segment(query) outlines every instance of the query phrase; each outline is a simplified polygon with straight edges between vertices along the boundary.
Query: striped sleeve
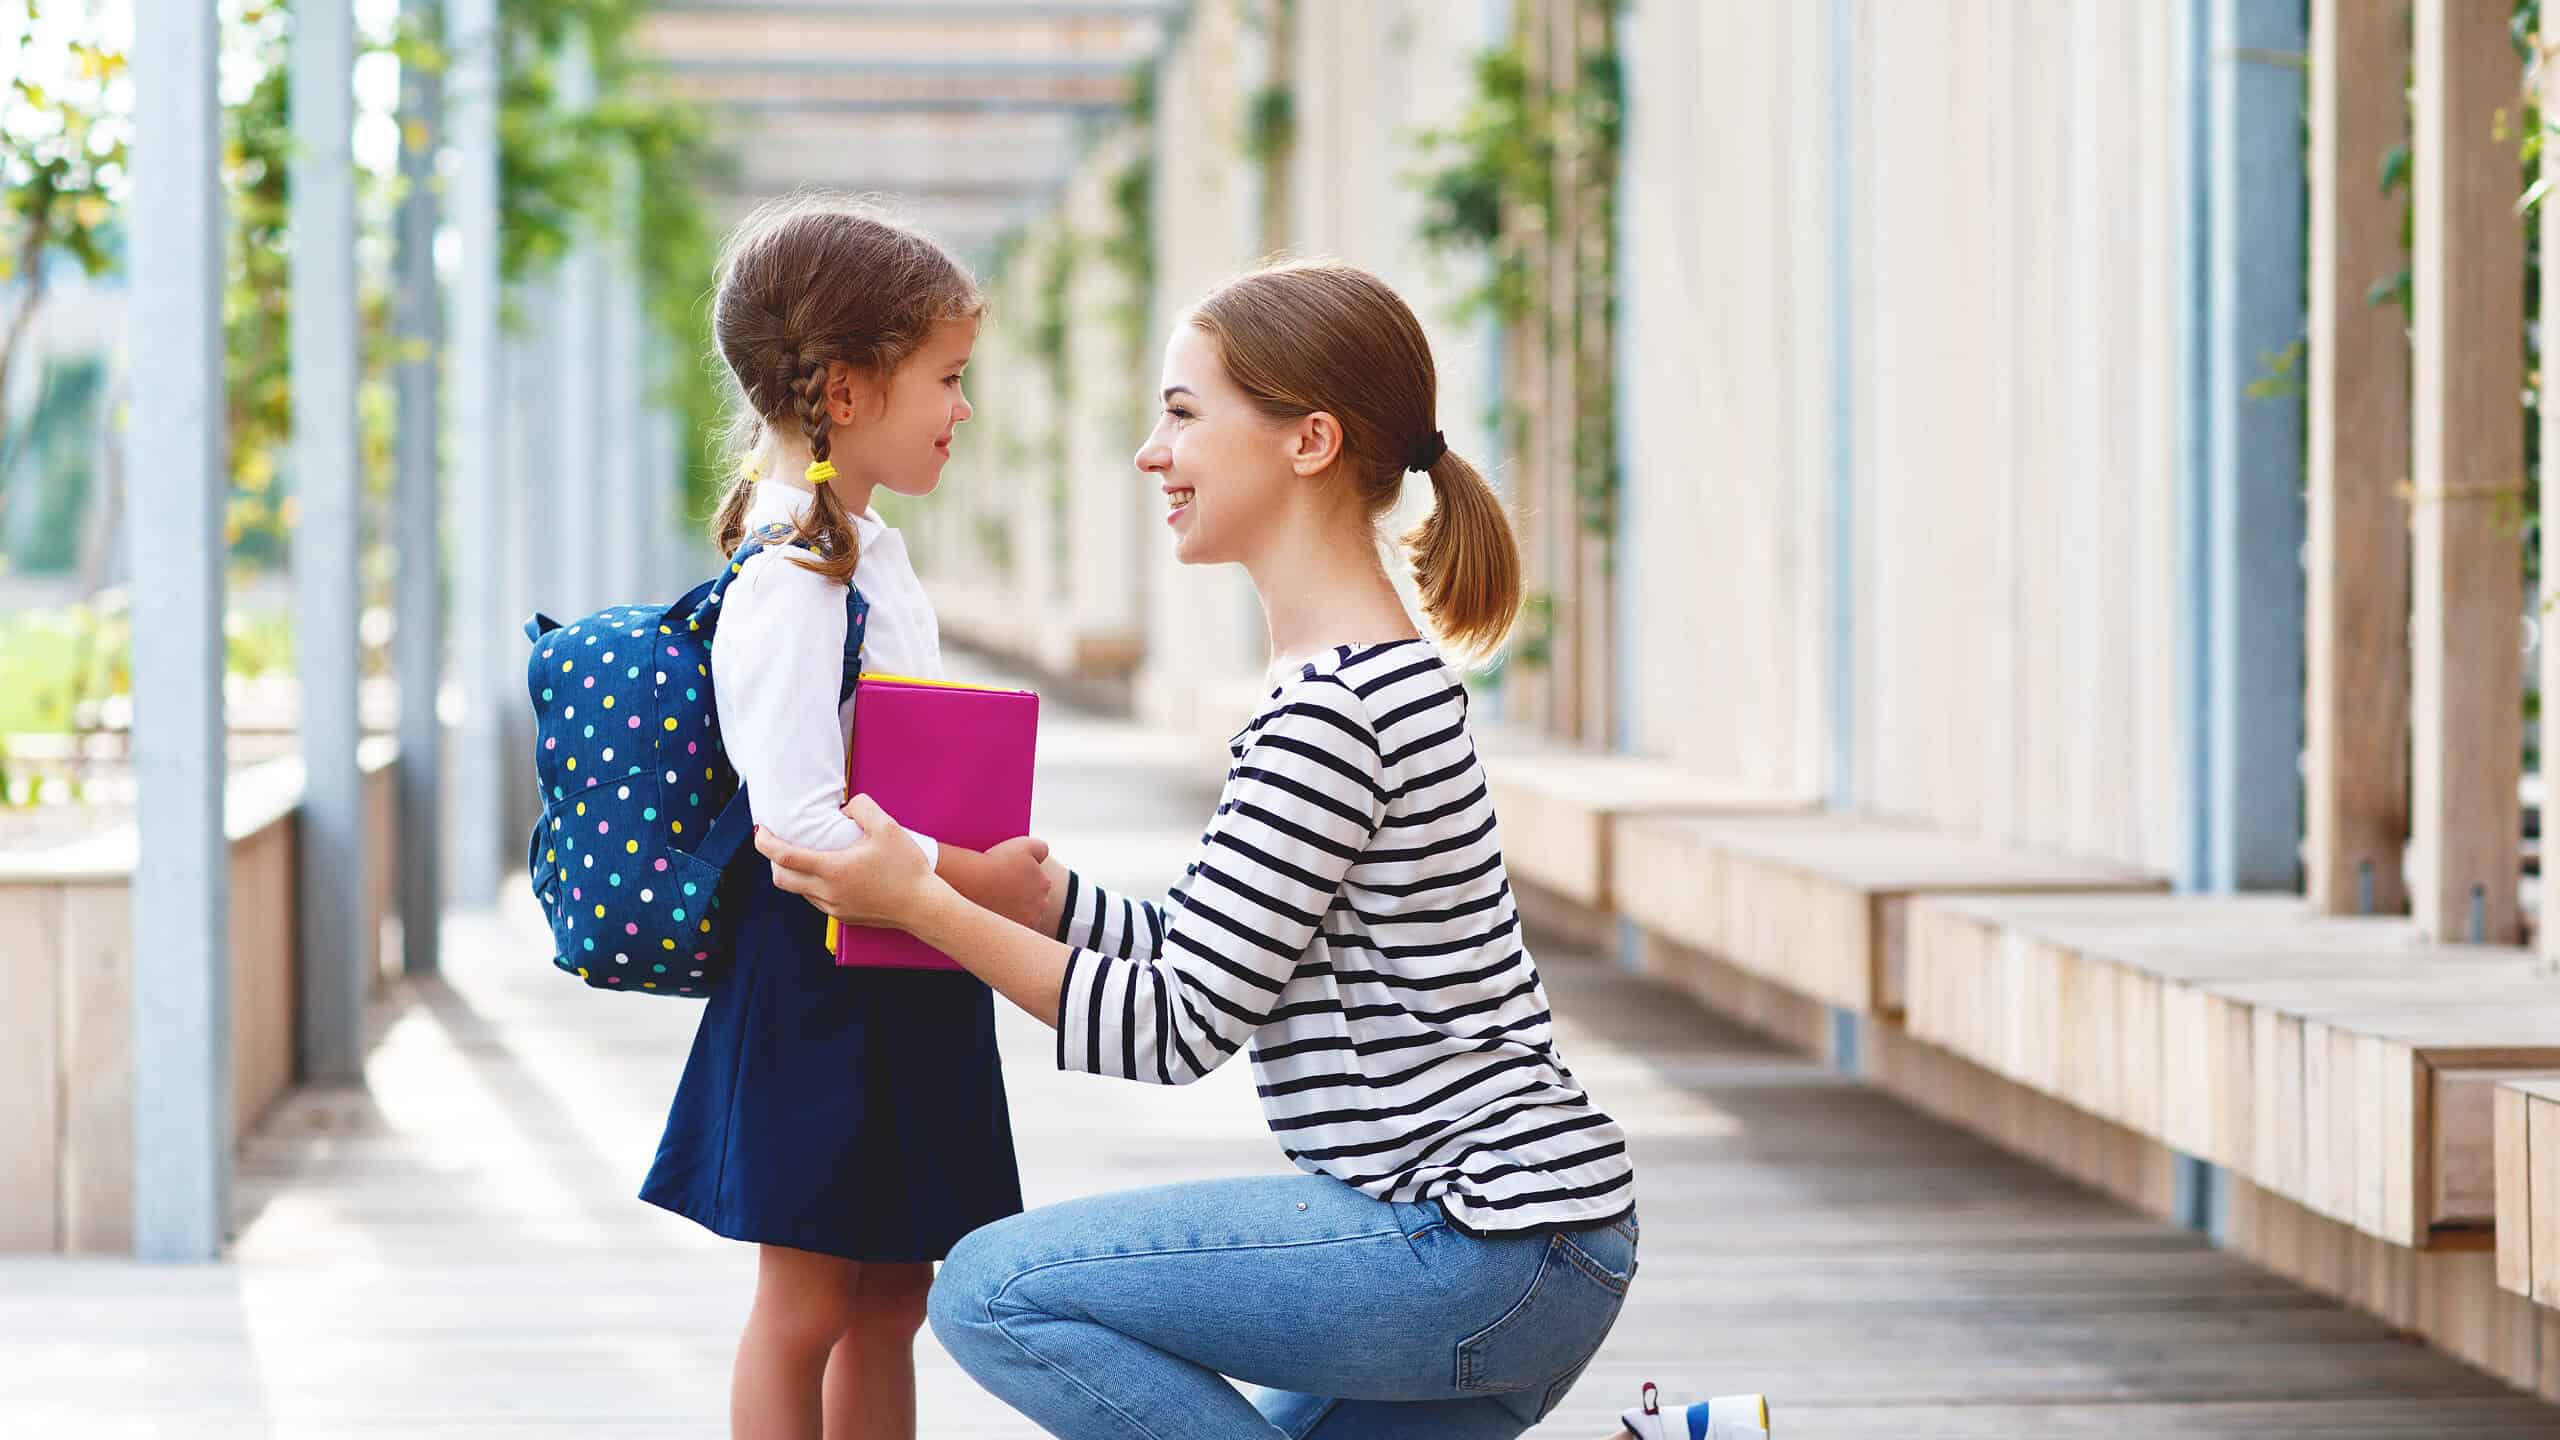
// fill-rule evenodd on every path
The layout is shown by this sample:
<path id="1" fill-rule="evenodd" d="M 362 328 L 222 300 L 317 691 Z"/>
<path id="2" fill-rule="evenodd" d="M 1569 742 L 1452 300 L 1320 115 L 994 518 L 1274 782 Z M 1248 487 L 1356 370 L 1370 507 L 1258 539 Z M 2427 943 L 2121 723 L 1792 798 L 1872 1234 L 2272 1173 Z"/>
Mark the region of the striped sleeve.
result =
<path id="1" fill-rule="evenodd" d="M 1378 829 L 1386 805 L 1380 744 L 1361 698 L 1328 675 L 1292 686 L 1256 723 L 1247 748 L 1233 770 L 1175 907 L 1139 907 L 1092 890 L 1071 910 L 1063 938 L 1072 946 L 1060 996 L 1058 1064 L 1065 1068 L 1155 1083 L 1189 1084 L 1235 1054 L 1269 1017 L 1351 868 Z M 1150 948 L 1149 922 L 1160 926 L 1161 941 Z"/>
<path id="2" fill-rule="evenodd" d="M 1100 951 L 1119 958 L 1153 957 L 1162 951 L 1166 928 L 1165 907 L 1156 902 L 1116 896 L 1071 870 L 1056 939 L 1073 947 Z"/>

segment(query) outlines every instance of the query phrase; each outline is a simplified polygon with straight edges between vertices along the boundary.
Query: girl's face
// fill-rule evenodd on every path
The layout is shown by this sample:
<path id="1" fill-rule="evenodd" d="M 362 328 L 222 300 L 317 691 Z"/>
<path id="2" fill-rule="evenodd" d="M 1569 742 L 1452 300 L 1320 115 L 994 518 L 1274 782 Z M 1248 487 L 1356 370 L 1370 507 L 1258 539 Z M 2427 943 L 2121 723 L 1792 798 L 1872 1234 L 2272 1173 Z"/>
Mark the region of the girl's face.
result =
<path id="1" fill-rule="evenodd" d="M 1178 324 L 1166 348 L 1162 378 L 1162 411 L 1135 460 L 1138 470 L 1159 482 L 1178 560 L 1186 565 L 1247 561 L 1260 541 L 1275 533 L 1294 500 L 1304 491 L 1305 460 L 1300 443 L 1308 422 L 1277 421 L 1262 414 L 1229 377 L 1216 339 L 1187 323 Z"/>
<path id="2" fill-rule="evenodd" d="M 970 320 L 944 323 L 890 378 L 886 388 L 864 384 L 858 372 L 841 364 L 831 368 L 827 397 L 836 430 L 831 438 L 831 456 L 844 479 L 851 480 L 865 496 L 874 487 L 917 498 L 936 489 L 957 425 L 973 415 L 961 384 L 977 335 L 977 322 Z"/>

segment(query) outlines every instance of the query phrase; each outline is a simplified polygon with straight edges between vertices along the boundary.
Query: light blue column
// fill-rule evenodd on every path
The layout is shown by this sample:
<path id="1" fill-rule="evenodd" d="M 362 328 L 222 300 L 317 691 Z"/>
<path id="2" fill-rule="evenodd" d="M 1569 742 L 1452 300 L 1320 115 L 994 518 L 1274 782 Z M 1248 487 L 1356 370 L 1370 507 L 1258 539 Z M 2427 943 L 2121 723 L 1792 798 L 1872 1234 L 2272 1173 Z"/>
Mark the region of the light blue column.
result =
<path id="1" fill-rule="evenodd" d="M 440 943 L 443 737 L 437 706 L 444 670 L 444 613 L 439 381 L 443 337 L 435 272 L 437 123 L 441 101 L 436 73 L 426 66 L 404 66 L 402 175 L 406 186 L 397 221 L 397 333 L 417 349 L 401 362 L 398 377 L 398 469 L 395 492 L 399 556 L 396 641 L 400 704 L 398 907 L 402 922 L 403 971 L 413 977 L 435 971 Z M 439 18 L 439 0 L 406 0 L 406 18 L 435 34 Z"/>
<path id="2" fill-rule="evenodd" d="M 2189 540 L 2201 622 L 2195 642 L 2191 769 L 2202 774 L 2195 798 L 2203 825 L 2192 838 L 2190 889 L 2297 889 L 2300 867 L 2303 622 L 2303 409 L 2297 395 L 2251 397 L 2245 392 L 2270 357 L 2302 338 L 2307 180 L 2300 134 L 2305 72 L 2277 58 L 2307 51 L 2305 20 L 2299 0 L 2207 0 L 2202 54 L 2200 195 L 2202 252 L 2200 345 L 2188 362 L 2202 371 L 2200 470 L 2189 479 Z"/>
<path id="3" fill-rule="evenodd" d="M 1829 221 L 1828 246 L 1831 383 L 1828 698 L 1831 735 L 1827 800 L 1832 809 L 1849 810 L 1857 806 L 1857 589 L 1854 349 L 1856 248 L 1852 226 L 1856 223 L 1853 118 L 1855 111 L 1854 33 L 1857 0 L 1831 0 L 1829 44 Z"/>
<path id="4" fill-rule="evenodd" d="M 133 356 L 149 356 L 149 419 L 129 428 L 131 503 L 132 586 L 133 752 L 139 849 L 131 928 L 150 942 L 134 946 L 132 995 L 134 1247 L 145 1260 L 204 1261 L 219 1258 L 230 1220 L 232 1083 L 228 857 L 224 831 L 225 731 L 223 637 L 226 487 L 222 323 L 224 207 L 218 179 L 222 133 L 217 95 L 218 32 L 214 8 L 197 0 L 137 0 L 132 65 L 135 98 L 128 347 Z"/>
<path id="5" fill-rule="evenodd" d="M 290 207 L 294 497 L 298 510 L 293 545 L 296 655 L 305 782 L 298 832 L 300 1070 L 304 1079 L 321 1084 L 360 1083 L 363 1069 L 365 976 L 375 960 L 379 937 L 365 935 L 365 841 L 359 764 L 361 485 L 355 390 L 358 370 L 353 133 L 354 19 L 344 5 L 310 4 L 297 7 L 292 35 L 290 97 L 294 135 Z"/>
<path id="6" fill-rule="evenodd" d="M 603 305 L 597 373 L 601 398 L 593 451 L 605 500 L 599 510 L 599 605 L 640 599 L 645 545 L 664 508 L 663 476 L 647 468 L 646 430 L 654 407 L 649 395 L 638 271 L 629 254 L 630 218 L 636 214 L 636 184 L 626 165 L 617 164 L 614 184 L 619 222 L 597 244 L 604 263 Z"/>
<path id="7" fill-rule="evenodd" d="M 512 847 L 505 837 L 502 707 L 520 696 L 521 656 L 508 645 L 503 546 L 508 457 L 502 444 L 508 389 L 501 362 L 498 0 L 450 0 L 448 37 L 451 62 L 443 85 L 453 164 L 448 189 L 456 253 L 450 314 L 455 480 L 450 521 L 454 591 L 453 680 L 463 699 L 453 756 L 450 899 L 477 906 L 493 899 Z"/>
<path id="8" fill-rule="evenodd" d="M 495 505 L 499 525 L 489 541 L 504 575 L 502 611 L 493 630 L 494 677 L 492 685 L 505 743 L 500 832 L 511 869 L 541 805 L 531 780 L 532 714 L 524 684 L 527 645 L 518 627 L 533 610 L 542 609 L 564 620 L 578 613 L 576 599 L 545 541 L 543 523 L 562 503 L 556 424 L 565 379 L 560 373 L 564 351 L 556 332 L 542 324 L 549 311 L 538 296 L 560 282 L 557 271 L 514 287 L 516 309 L 526 317 L 525 326 L 507 338 L 504 372 L 508 375 L 503 478 Z"/>
<path id="9" fill-rule="evenodd" d="M 2179 391 L 2177 522 L 2181 608 L 2178 626 L 2180 852 L 2177 885 L 2188 892 L 2210 888 L 2212 815 L 2208 737 L 2212 695 L 2209 661 L 2213 608 L 2208 560 L 2209 387 L 2206 343 L 2210 264 L 2207 224 L 2209 212 L 2208 8 L 2215 0 L 2180 0 L 2174 15 L 2179 29 L 2174 71 L 2178 124 L 2176 203 L 2181 254 L 2177 278 L 2177 352 L 2182 373 Z"/>
<path id="10" fill-rule="evenodd" d="M 614 441 L 603 431 L 610 410 L 605 401 L 607 280 L 603 246 L 594 235 L 577 234 L 558 270 L 548 320 L 557 403 L 546 420 L 554 461 L 546 485 L 560 515 L 586 517 L 586 526 L 599 526 L 608 500 L 616 497 L 608 468 Z M 556 575 L 556 585 L 545 588 L 541 603 L 562 619 L 596 610 L 620 597 L 607 595 L 606 545 L 562 544 L 546 557 L 546 571 Z M 561 104 L 573 113 L 592 107 L 597 96 L 587 37 L 578 31 L 568 38 L 559 66 Z"/>

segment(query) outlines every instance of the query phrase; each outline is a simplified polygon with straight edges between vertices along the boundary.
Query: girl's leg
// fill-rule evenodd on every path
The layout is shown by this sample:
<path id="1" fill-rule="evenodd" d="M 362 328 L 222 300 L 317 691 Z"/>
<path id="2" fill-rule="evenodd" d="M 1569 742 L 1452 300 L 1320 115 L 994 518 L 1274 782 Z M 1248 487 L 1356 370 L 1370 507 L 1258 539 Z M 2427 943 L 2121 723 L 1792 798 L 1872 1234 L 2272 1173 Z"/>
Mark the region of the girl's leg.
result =
<path id="1" fill-rule="evenodd" d="M 913 1440 L 916 1428 L 914 1342 L 923 1322 L 934 1267 L 928 1263 L 903 1264 L 869 1263 L 862 1265 L 855 1314 L 827 1361 L 824 1385 L 824 1440 Z"/>
<path id="2" fill-rule="evenodd" d="M 830 1353 L 855 1320 L 862 1266 L 854 1261 L 773 1245 L 759 1247 L 758 1285 L 733 1372 L 731 1419 L 733 1440 L 819 1440 L 822 1434 L 821 1388 Z"/>
<path id="3" fill-rule="evenodd" d="M 953 1251 L 933 1289 L 929 1313 L 939 1339 L 983 1386 L 1064 1440 L 1272 1440 L 1287 1433 L 1226 1385 L 1222 1375 L 1283 1391 L 1399 1404 L 1407 1424 L 1377 1433 L 1484 1440 L 1523 1432 L 1554 1388 L 1593 1351 L 1615 1316 L 1632 1264 L 1632 1230 L 1612 1265 L 1579 1251 L 1552 1264 L 1546 1238 L 1475 1242 L 1448 1229 L 1435 1207 L 1381 1203 L 1328 1179 L 1303 1176 L 1221 1181 L 1094 1197 L 1019 1215 L 977 1231 Z M 1500 1326 L 1499 1320 L 1532 1304 L 1543 1324 Z"/>

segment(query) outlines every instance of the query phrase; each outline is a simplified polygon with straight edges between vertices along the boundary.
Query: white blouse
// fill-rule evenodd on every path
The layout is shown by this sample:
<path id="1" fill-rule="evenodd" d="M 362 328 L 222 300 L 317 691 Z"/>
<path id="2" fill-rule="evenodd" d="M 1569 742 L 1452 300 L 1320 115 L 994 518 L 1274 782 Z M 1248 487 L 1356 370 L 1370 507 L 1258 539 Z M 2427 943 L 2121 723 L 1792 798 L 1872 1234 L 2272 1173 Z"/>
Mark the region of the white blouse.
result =
<path id="1" fill-rule="evenodd" d="M 795 547 L 775 547 L 751 557 L 726 589 L 712 646 L 715 703 L 726 752 L 747 791 L 753 820 L 795 844 L 814 849 L 846 849 L 861 837 L 860 827 L 841 813 L 855 700 L 837 702 L 847 626 L 846 587 L 800 564 Z M 865 672 L 944 678 L 936 618 L 899 533 L 868 510 L 855 521 L 861 552 L 855 583 L 869 604 L 862 664 Z M 758 482 L 744 522 L 749 532 L 772 523 L 795 523 L 815 499 L 810 487 L 769 477 Z M 930 837 L 910 831 L 930 863 L 938 863 L 938 845 Z"/>

